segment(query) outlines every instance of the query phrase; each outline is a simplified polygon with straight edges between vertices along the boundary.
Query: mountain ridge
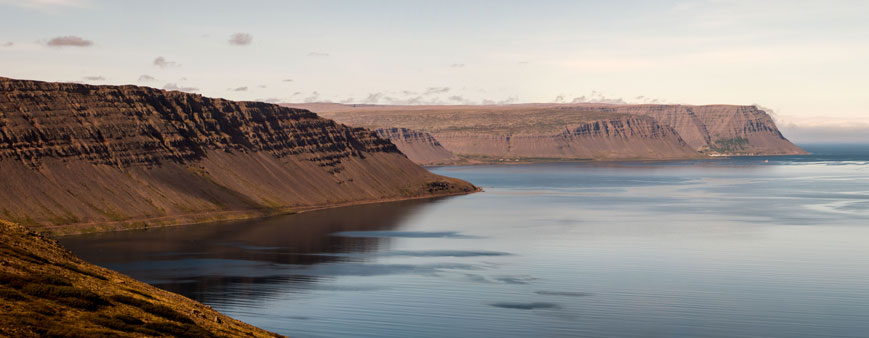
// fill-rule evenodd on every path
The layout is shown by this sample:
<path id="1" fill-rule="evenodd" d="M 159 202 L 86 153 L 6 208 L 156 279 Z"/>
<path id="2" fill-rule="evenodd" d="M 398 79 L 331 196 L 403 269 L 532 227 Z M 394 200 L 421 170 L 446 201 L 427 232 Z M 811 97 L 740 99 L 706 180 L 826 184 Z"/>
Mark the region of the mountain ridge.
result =
<path id="1" fill-rule="evenodd" d="M 500 161 L 535 160 L 664 160 L 706 158 L 713 156 L 792 155 L 807 153 L 783 136 L 769 115 L 755 106 L 721 105 L 656 105 L 650 104 L 632 105 L 610 104 L 519 104 L 488 106 L 483 105 L 407 106 L 351 105 L 323 103 L 307 104 L 282 104 L 289 107 L 302 107 L 350 125 L 369 128 L 400 128 L 428 134 L 447 150 L 465 160 Z M 392 135 L 401 151 L 413 152 L 419 149 L 404 149 L 400 135 Z M 571 130 L 594 130 L 572 135 Z"/>

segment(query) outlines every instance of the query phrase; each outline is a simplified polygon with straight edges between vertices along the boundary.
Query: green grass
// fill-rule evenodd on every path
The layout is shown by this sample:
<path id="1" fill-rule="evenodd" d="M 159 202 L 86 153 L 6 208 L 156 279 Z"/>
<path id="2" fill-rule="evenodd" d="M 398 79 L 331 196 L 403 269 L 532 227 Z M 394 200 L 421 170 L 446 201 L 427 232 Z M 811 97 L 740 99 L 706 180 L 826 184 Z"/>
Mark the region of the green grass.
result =
<path id="1" fill-rule="evenodd" d="M 722 153 L 734 153 L 745 150 L 745 146 L 749 144 L 749 139 L 742 137 L 735 137 L 737 138 L 720 139 L 716 140 L 709 146 L 711 151 Z"/>

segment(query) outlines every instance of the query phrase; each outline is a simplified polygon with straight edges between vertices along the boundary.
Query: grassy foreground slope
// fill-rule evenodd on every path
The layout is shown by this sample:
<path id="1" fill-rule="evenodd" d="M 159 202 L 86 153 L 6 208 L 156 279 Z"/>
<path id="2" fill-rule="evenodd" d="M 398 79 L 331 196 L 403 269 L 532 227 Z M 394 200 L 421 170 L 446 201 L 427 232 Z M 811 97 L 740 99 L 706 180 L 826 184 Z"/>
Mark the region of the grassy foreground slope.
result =
<path id="1" fill-rule="evenodd" d="M 0 313 L 0 337 L 144 337 L 159 336 L 182 337 L 282 337 L 225 316 L 207 306 L 182 296 L 154 287 L 113 271 L 84 262 L 62 247 L 53 240 L 19 225 L 0 220 Z"/>

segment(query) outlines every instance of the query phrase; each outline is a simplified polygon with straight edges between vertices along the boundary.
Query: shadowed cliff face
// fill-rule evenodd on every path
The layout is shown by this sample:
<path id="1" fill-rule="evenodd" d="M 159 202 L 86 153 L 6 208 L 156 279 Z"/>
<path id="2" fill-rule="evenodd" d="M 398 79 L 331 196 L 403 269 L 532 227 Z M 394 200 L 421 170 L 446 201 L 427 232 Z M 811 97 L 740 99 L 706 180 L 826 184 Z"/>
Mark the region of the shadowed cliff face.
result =
<path id="1" fill-rule="evenodd" d="M 286 104 L 288 106 L 309 108 L 328 117 L 352 125 L 371 128 L 402 128 L 428 133 L 447 150 L 459 156 L 491 160 L 518 158 L 527 159 L 586 159 L 605 160 L 648 159 L 652 160 L 692 158 L 720 155 L 785 155 L 806 153 L 782 136 L 769 115 L 753 106 L 714 105 L 710 106 L 657 105 L 557 104 L 526 104 L 499 106 L 386 106 L 322 104 Z M 385 135 L 395 141 L 403 152 L 421 152 L 420 147 L 404 149 L 400 146 L 408 133 Z M 412 159 L 418 156 L 407 155 Z"/>
<path id="2" fill-rule="evenodd" d="M 434 175 L 412 163 L 390 142 L 365 129 L 348 127 L 320 117 L 308 111 L 255 102 L 237 102 L 134 86 L 97 86 L 0 79 L 0 188 L 0 217 L 60 233 L 164 225 L 274 214 L 297 208 L 439 195 L 473 191 L 475 187 L 465 182 Z"/>

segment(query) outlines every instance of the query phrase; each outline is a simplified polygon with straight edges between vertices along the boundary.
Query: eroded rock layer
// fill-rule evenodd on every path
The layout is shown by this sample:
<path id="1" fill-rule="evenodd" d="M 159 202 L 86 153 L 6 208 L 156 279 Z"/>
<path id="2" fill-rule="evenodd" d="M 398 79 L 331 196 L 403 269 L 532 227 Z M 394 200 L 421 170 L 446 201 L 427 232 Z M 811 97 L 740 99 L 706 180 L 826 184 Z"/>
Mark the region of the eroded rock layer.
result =
<path id="1" fill-rule="evenodd" d="M 16 80 L 0 77 L 0 217 L 58 232 L 68 232 L 162 225 L 254 216 L 310 207 L 468 192 L 477 189 L 466 182 L 434 175 L 412 163 L 390 142 L 365 129 L 353 128 L 324 119 L 309 111 L 255 102 L 238 102 L 134 86 L 101 86 Z"/>

